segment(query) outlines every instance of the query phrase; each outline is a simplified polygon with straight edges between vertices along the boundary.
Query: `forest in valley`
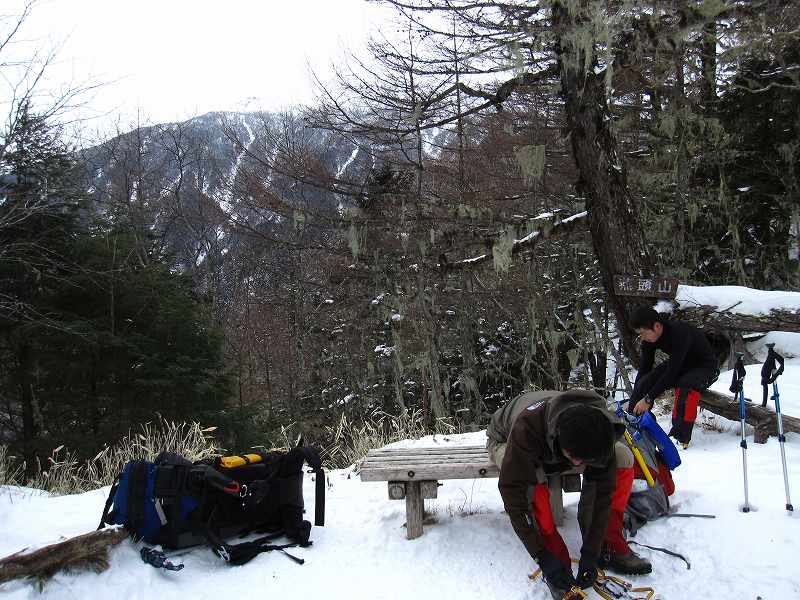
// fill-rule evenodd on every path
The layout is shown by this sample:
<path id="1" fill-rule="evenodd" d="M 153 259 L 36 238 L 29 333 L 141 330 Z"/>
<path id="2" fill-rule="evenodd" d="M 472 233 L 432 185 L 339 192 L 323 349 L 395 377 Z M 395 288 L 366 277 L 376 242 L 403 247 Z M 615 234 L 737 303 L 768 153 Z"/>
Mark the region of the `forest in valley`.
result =
<path id="1" fill-rule="evenodd" d="M 786 0 L 518 1 L 384 0 L 395 16 L 361 51 L 336 62 L 334 78 L 318 81 L 318 102 L 281 113 L 212 113 L 181 123 L 135 126 L 95 146 L 77 148 L 64 133 L 72 90 L 52 106 L 42 106 L 36 93 L 36 73 L 48 65 L 32 60 L 10 103 L 0 133 L 0 440 L 33 477 L 59 446 L 87 459 L 141 425 L 160 419 L 201 423 L 229 450 L 274 445 L 289 436 L 327 447 L 346 424 L 389 428 L 392 417 L 412 418 L 423 431 L 469 431 L 484 428 L 493 409 L 528 388 L 590 387 L 603 394 L 626 385 L 608 364 L 636 364 L 635 335 L 626 324 L 630 308 L 649 299 L 620 296 L 612 285 L 616 274 L 671 277 L 689 285 L 732 285 L 800 292 L 800 4 Z M 0 68 L 12 79 L 19 68 L 3 60 L 3 49 L 18 33 L 24 15 L 0 21 Z"/>

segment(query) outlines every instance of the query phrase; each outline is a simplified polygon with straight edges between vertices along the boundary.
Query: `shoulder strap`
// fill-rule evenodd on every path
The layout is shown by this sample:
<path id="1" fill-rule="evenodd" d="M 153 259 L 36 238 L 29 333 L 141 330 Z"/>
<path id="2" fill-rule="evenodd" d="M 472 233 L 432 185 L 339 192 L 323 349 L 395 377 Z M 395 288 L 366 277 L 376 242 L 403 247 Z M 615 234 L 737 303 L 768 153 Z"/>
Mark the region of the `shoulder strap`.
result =
<path id="1" fill-rule="evenodd" d="M 140 529 L 144 526 L 145 520 L 145 497 L 147 490 L 147 471 L 148 469 L 146 461 L 135 461 L 131 467 L 128 479 L 128 497 L 127 501 L 128 509 L 128 521 L 126 524 L 134 539 L 141 537 Z"/>
<path id="2" fill-rule="evenodd" d="M 120 476 L 118 473 L 111 486 L 108 497 L 105 504 L 99 525 L 98 524 L 97 530 L 102 529 L 105 525 L 110 523 L 109 513 L 117 490 L 119 486 Z"/>
<path id="3" fill-rule="evenodd" d="M 269 542 L 282 535 L 282 532 L 261 537 L 249 542 L 244 542 L 237 544 L 227 544 L 208 527 L 204 532 L 207 541 L 214 552 L 229 564 L 238 566 L 245 564 L 261 553 L 276 550 L 280 551 L 295 562 L 301 565 L 306 561 L 287 552 L 285 548 L 298 547 L 298 543 L 274 545 Z"/>
<path id="4" fill-rule="evenodd" d="M 325 475 L 321 459 L 317 450 L 312 447 L 306 446 L 297 448 L 302 452 L 306 462 L 314 470 L 315 476 L 315 526 L 324 526 L 325 514 Z"/>

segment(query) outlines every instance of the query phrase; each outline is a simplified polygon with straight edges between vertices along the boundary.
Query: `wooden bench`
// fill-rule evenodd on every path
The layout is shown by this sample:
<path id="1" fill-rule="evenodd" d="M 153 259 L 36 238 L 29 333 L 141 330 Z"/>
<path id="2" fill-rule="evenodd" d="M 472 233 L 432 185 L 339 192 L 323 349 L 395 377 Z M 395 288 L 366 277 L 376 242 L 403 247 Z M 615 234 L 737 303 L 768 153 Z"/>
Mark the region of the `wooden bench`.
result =
<path id="1" fill-rule="evenodd" d="M 484 446 L 454 446 L 450 447 L 401 448 L 394 449 L 384 448 L 371 450 L 361 464 L 360 477 L 362 481 L 387 481 L 389 500 L 406 500 L 406 536 L 408 540 L 422 536 L 424 499 L 436 498 L 440 480 L 494 478 L 499 477 L 499 469 L 491 462 Z M 557 475 L 548 477 L 551 508 L 555 522 L 561 525 L 563 518 L 562 477 Z"/>

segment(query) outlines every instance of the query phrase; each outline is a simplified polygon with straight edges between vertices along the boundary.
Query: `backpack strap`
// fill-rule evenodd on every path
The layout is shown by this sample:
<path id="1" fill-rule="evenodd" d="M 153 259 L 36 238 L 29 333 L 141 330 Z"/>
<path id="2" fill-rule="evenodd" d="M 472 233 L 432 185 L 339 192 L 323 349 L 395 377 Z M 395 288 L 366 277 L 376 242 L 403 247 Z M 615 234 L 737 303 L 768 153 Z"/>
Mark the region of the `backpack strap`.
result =
<path id="1" fill-rule="evenodd" d="M 318 467 L 314 468 L 315 476 L 315 526 L 324 526 L 325 516 L 325 473 L 320 464 Z"/>
<path id="2" fill-rule="evenodd" d="M 227 544 L 208 527 L 203 531 L 207 541 L 215 553 L 231 565 L 239 566 L 247 563 L 261 553 L 278 550 L 300 565 L 304 564 L 305 560 L 286 552 L 286 548 L 297 547 L 299 543 L 294 543 L 275 545 L 268 543 L 281 536 L 283 532 L 266 535 L 249 542 L 244 542 L 237 544 Z"/>
<path id="3" fill-rule="evenodd" d="M 325 475 L 320 455 L 314 447 L 304 446 L 298 448 L 302 453 L 306 462 L 313 470 L 315 474 L 315 526 L 324 526 L 325 514 Z"/>
<path id="4" fill-rule="evenodd" d="M 111 486 L 108 497 L 105 504 L 99 525 L 98 524 L 97 530 L 102 529 L 106 524 L 110 524 L 111 520 L 113 520 L 113 516 L 110 516 L 110 510 L 114 500 L 115 495 L 119 486 L 120 477 L 119 473 L 115 478 Z"/>
<path id="5" fill-rule="evenodd" d="M 147 490 L 147 463 L 144 461 L 135 461 L 131 467 L 128 483 L 128 521 L 126 524 L 135 539 L 141 538 L 141 529 L 145 523 L 145 497 Z"/>

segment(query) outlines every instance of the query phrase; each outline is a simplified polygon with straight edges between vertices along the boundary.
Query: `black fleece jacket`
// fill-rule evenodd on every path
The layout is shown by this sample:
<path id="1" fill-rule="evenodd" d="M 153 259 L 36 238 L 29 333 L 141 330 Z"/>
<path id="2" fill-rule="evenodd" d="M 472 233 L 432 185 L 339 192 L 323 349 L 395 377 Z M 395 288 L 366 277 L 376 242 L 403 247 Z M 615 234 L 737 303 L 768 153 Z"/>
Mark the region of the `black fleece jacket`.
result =
<path id="1" fill-rule="evenodd" d="M 630 399 L 630 406 L 635 405 L 646 393 L 653 400 L 669 388 L 674 386 L 679 377 L 692 369 L 703 368 L 713 371 L 719 367 L 710 343 L 704 333 L 696 328 L 680 321 L 664 321 L 662 334 L 655 343 L 650 343 L 645 341 L 641 341 L 641 360 L 636 383 L 653 369 L 656 349 L 659 349 L 669 355 L 668 366 L 663 374 L 649 390 L 635 389 Z"/>

